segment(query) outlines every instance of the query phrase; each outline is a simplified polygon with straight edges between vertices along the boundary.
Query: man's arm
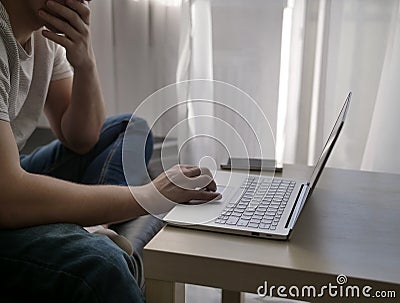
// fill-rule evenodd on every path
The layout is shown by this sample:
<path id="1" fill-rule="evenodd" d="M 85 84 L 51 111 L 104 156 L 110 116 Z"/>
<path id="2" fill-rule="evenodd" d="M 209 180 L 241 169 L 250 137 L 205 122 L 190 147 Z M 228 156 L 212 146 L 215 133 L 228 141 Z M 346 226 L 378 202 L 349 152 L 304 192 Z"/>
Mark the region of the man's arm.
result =
<path id="1" fill-rule="evenodd" d="M 48 96 L 46 101 L 45 112 L 55 133 L 65 146 L 78 153 L 85 154 L 97 143 L 101 128 L 105 117 L 104 102 L 91 41 L 89 25 L 90 21 L 90 11 L 88 6 L 76 0 L 67 1 L 67 7 L 54 1 L 47 1 L 49 11 L 63 17 L 64 21 L 45 11 L 40 11 L 40 15 L 47 23 L 51 24 L 61 32 L 65 34 L 64 36 L 48 31 L 43 31 L 43 35 L 49 39 L 65 47 L 68 59 L 74 69 L 74 78 L 54 81 L 50 84 Z"/>
<path id="2" fill-rule="evenodd" d="M 18 150 L 12 132 L 10 124 L 0 120 L 0 149 L 2 153 L 0 160 L 0 229 L 23 227 L 54 223 L 72 223 L 84 226 L 88 226 L 123 221 L 135 218 L 146 213 L 131 193 L 129 187 L 106 185 L 81 185 L 45 176 L 27 173 L 20 166 Z M 177 167 L 157 177 L 152 183 L 142 186 L 134 187 L 130 189 L 142 198 L 141 203 L 153 203 L 153 197 L 157 198 L 161 195 L 170 201 L 185 202 L 195 199 L 204 200 L 209 200 L 217 198 L 219 194 L 211 191 L 216 191 L 216 185 L 210 176 L 210 172 L 196 167 Z M 172 180 L 181 180 L 185 176 L 185 188 L 176 185 Z M 210 191 L 195 190 L 199 187 L 207 187 Z M 159 194 L 153 195 L 154 189 L 158 190 Z"/>
<path id="3" fill-rule="evenodd" d="M 0 228 L 13 228 L 59 222 L 72 223 L 87 226 L 131 219 L 145 213 L 132 196 L 128 187 L 112 186 L 92 186 L 75 184 L 49 177 L 27 173 L 20 167 L 17 147 L 9 123 L 4 121 L 0 121 L 0 149 L 2 153 L 0 160 L 0 191 L 1 195 L 0 204 Z"/>
<path id="4" fill-rule="evenodd" d="M 52 81 L 50 84 L 44 110 L 53 131 L 61 142 L 70 149 L 79 154 L 84 154 L 90 150 L 97 142 L 101 126 L 104 120 L 104 111 L 102 105 L 96 107 L 93 103 L 93 108 L 88 110 L 90 100 L 79 103 L 78 98 L 72 98 L 71 95 L 76 91 L 76 87 L 72 84 L 79 78 L 73 77 L 64 79 Z M 85 111 L 85 104 L 87 109 L 91 114 L 87 113 L 86 118 L 82 115 Z"/>

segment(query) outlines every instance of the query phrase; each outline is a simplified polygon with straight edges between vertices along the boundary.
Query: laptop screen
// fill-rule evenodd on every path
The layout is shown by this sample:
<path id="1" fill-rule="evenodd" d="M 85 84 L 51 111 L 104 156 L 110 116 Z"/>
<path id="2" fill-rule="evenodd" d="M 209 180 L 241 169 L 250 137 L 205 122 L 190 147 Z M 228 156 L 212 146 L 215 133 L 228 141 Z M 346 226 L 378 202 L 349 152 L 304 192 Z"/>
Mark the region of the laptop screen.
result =
<path id="1" fill-rule="evenodd" d="M 330 134 L 324 147 L 317 163 L 311 176 L 309 180 L 310 190 L 312 192 L 319 178 L 333 148 L 339 135 L 344 123 L 347 114 L 350 101 L 352 93 L 350 92 L 348 95 L 339 115 L 333 128 Z"/>

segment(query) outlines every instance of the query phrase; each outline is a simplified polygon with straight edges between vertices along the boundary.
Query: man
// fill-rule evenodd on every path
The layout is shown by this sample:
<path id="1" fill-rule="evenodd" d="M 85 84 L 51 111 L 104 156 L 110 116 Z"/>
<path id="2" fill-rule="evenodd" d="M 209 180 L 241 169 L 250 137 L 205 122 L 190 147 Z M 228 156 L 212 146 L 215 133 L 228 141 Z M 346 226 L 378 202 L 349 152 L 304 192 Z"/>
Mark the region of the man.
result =
<path id="1" fill-rule="evenodd" d="M 150 184 L 130 188 L 126 186 L 121 163 L 122 138 L 130 116 L 124 115 L 105 119 L 103 100 L 90 38 L 90 10 L 85 2 L 78 0 L 1 0 L 0 7 L 0 176 L 0 265 L 2 276 L 0 298 L 2 302 L 12 301 L 97 302 L 137 302 L 143 299 L 137 280 L 140 260 L 130 257 L 104 236 L 87 233 L 82 227 L 130 220 L 146 213 L 137 200 L 137 195 L 147 204 L 158 195 L 151 195 L 155 187 L 166 199 L 178 202 L 184 202 L 194 199 L 210 200 L 217 197 L 216 187 L 208 171 L 192 166 L 175 167 L 167 173 L 163 173 Z M 19 152 L 36 126 L 43 109 L 58 140 L 35 151 L 30 155 L 20 157 Z M 133 117 L 133 125 L 138 128 L 138 134 L 149 132 L 144 120 Z M 145 135 L 140 139 L 146 142 L 146 164 L 150 157 L 152 146 L 150 136 Z M 188 189 L 183 188 L 170 181 L 180 179 L 183 175 L 188 179 Z M 203 185 L 212 191 L 195 190 Z"/>

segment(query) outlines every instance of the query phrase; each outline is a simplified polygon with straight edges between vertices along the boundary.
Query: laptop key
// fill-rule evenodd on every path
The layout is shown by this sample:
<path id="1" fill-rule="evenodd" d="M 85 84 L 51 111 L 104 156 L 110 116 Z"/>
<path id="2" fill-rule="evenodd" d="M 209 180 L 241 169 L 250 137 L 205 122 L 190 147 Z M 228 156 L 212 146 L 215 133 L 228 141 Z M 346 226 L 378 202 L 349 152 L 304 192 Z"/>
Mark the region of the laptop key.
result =
<path id="1" fill-rule="evenodd" d="M 271 221 L 276 217 L 274 216 L 264 216 L 262 219 L 262 220 L 269 221 L 270 220 Z"/>
<path id="2" fill-rule="evenodd" d="M 238 209 L 235 211 L 241 214 L 243 214 L 245 210 L 246 209 Z"/>
<path id="3" fill-rule="evenodd" d="M 229 217 L 229 218 L 226 222 L 226 224 L 231 225 L 236 225 L 239 220 L 239 217 Z"/>
<path id="4" fill-rule="evenodd" d="M 262 220 L 261 223 L 266 224 L 270 224 L 268 225 L 272 224 L 272 220 Z"/>
<path id="5" fill-rule="evenodd" d="M 270 228 L 270 224 L 265 224 L 261 223 L 260 225 L 259 223 L 259 228 L 264 229 L 269 229 Z"/>
<path id="6" fill-rule="evenodd" d="M 240 219 L 242 220 L 249 221 L 251 220 L 251 216 L 242 216 Z"/>
<path id="7" fill-rule="evenodd" d="M 256 228 L 260 225 L 257 223 L 250 223 L 246 226 L 249 227 L 251 227 Z"/>
<path id="8" fill-rule="evenodd" d="M 249 222 L 248 220 L 244 220 L 240 219 L 237 223 L 236 225 L 239 226 L 247 226 Z"/>

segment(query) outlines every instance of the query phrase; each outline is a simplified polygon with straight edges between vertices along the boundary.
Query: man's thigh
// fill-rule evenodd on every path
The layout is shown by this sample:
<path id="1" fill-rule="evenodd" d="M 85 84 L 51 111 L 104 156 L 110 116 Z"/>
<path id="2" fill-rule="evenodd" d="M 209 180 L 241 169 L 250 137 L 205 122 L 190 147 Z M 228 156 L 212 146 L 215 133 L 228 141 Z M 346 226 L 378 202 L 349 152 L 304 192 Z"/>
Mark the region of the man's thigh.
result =
<path id="1" fill-rule="evenodd" d="M 32 302 L 48 301 L 61 302 L 142 302 L 143 298 L 134 276 L 136 268 L 130 257 L 127 255 L 105 236 L 87 233 L 82 227 L 71 224 L 53 224 L 14 230 L 0 230 L 0 266 L 3 278 L 0 287 L 0 298 L 17 302 L 27 299 Z"/>

